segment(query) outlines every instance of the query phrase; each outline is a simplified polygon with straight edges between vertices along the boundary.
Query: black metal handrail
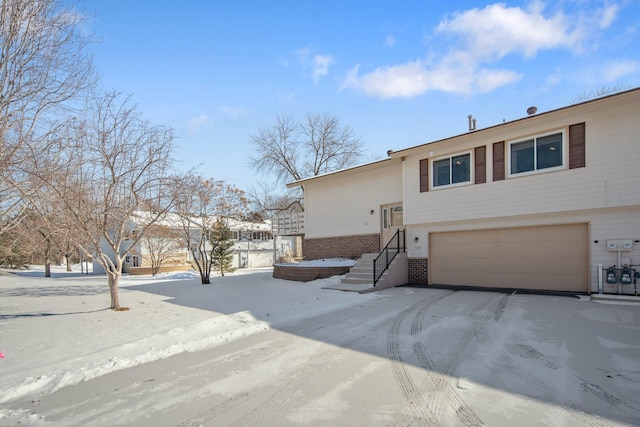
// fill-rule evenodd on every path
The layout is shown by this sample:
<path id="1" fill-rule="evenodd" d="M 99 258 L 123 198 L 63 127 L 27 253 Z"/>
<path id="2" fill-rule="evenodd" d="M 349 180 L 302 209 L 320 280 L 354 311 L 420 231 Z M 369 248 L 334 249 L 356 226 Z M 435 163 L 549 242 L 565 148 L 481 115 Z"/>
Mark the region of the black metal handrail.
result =
<path id="1" fill-rule="evenodd" d="M 374 287 L 382 275 L 387 269 L 398 253 L 402 252 L 406 252 L 406 239 L 405 230 L 398 229 L 394 235 L 380 252 L 373 262 Z M 395 249 L 390 247 L 394 240 L 397 244 Z"/>

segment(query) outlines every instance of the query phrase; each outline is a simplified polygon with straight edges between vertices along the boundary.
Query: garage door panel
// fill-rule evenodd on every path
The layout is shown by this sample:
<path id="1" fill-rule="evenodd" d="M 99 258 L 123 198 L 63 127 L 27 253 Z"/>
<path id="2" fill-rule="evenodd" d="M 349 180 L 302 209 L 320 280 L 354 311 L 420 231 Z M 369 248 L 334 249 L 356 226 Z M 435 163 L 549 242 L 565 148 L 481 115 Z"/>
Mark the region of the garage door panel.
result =
<path id="1" fill-rule="evenodd" d="M 437 233 L 430 234 L 430 254 L 429 267 L 431 283 L 467 286 L 478 286 L 561 290 L 585 292 L 588 285 L 588 233 L 587 224 L 553 225 L 552 226 Z"/>
<path id="2" fill-rule="evenodd" d="M 560 290 L 578 292 L 584 292 L 584 289 L 575 289 L 575 277 L 552 274 L 542 273 L 530 275 L 526 280 L 521 280 L 523 276 L 515 274 L 499 273 L 492 277 L 478 275 L 470 272 L 462 273 L 456 272 L 447 276 L 448 285 L 461 286 L 470 286 L 500 288 L 527 289 L 554 290 Z"/>

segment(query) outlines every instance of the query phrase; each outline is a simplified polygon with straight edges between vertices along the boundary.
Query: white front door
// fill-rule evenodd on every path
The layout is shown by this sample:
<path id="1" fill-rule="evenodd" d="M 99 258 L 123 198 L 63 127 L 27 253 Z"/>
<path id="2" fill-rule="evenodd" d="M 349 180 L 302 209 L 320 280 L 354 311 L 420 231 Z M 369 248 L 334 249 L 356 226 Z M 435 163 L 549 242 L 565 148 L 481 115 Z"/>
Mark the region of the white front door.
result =
<path id="1" fill-rule="evenodd" d="M 384 205 L 381 209 L 382 216 L 381 221 L 382 232 L 381 233 L 381 248 L 383 248 L 395 234 L 398 230 L 403 228 L 403 207 L 401 203 L 395 203 L 397 204 Z M 390 247 L 396 248 L 397 244 L 393 243 Z"/>

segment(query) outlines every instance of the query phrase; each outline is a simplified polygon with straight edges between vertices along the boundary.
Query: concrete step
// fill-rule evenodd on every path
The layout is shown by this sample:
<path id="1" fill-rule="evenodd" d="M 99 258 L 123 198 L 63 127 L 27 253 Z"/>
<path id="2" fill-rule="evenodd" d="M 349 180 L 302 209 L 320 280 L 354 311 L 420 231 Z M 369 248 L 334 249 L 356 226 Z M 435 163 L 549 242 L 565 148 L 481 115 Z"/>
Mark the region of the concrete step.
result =
<path id="1" fill-rule="evenodd" d="M 369 253 L 367 254 L 363 254 L 361 258 L 357 260 L 355 265 L 350 270 L 341 281 L 342 284 L 373 284 L 373 273 L 374 269 L 373 265 L 373 261 L 378 255 L 378 253 Z M 385 276 L 387 275 L 387 271 L 385 271 L 379 280 L 383 281 Z M 398 261 L 394 259 L 389 268 Z"/>
<path id="2" fill-rule="evenodd" d="M 370 267 L 358 266 L 356 265 L 350 269 L 350 273 L 371 273 L 373 272 L 373 268 L 371 265 Z"/>
<path id="3" fill-rule="evenodd" d="M 372 277 L 366 278 L 352 278 L 346 277 L 341 279 L 341 283 L 346 284 L 371 284 L 374 282 L 373 281 Z"/>
<path id="4" fill-rule="evenodd" d="M 350 272 L 345 275 L 346 278 L 355 278 L 368 279 L 372 279 L 374 275 L 370 272 Z"/>

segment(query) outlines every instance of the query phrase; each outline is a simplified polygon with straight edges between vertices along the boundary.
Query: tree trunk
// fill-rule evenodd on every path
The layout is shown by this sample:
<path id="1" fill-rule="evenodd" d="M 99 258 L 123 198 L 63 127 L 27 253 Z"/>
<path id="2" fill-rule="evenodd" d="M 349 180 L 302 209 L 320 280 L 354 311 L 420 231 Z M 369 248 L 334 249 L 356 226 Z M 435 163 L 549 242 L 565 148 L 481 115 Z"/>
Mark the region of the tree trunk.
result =
<path id="1" fill-rule="evenodd" d="M 201 284 L 205 285 L 206 284 L 210 284 L 210 272 L 207 272 L 207 270 L 201 270 Z"/>
<path id="2" fill-rule="evenodd" d="M 67 266 L 66 270 L 67 272 L 71 272 L 72 271 L 71 260 L 71 256 L 69 255 L 67 255 L 65 256 L 66 260 L 66 266 Z"/>
<path id="3" fill-rule="evenodd" d="M 121 273 L 117 271 L 113 272 L 108 272 L 108 282 L 110 293 L 111 300 L 111 304 L 110 308 L 117 311 L 121 309 L 119 302 L 118 288 L 120 279 Z"/>
<path id="4" fill-rule="evenodd" d="M 48 238 L 45 239 L 46 243 L 44 255 L 45 269 L 45 277 L 49 278 L 50 276 L 51 278 L 51 265 L 50 260 L 51 248 L 52 244 L 50 238 L 46 237 Z"/>

